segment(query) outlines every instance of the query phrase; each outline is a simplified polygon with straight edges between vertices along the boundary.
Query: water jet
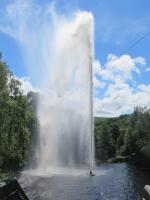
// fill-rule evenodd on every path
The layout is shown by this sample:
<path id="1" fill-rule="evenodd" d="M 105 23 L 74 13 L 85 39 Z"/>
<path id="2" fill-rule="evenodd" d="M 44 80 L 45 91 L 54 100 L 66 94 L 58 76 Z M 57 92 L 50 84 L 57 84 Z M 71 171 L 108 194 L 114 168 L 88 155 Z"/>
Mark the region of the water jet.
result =
<path id="1" fill-rule="evenodd" d="M 37 170 L 45 170 L 47 171 L 53 169 L 50 167 L 57 168 L 82 168 L 90 166 L 91 171 L 94 163 L 93 147 L 94 149 L 93 140 L 93 109 L 92 76 L 93 42 L 93 18 L 91 14 L 92 13 L 82 12 L 76 14 L 71 22 L 67 22 L 60 27 L 59 27 L 61 34 L 65 36 L 62 42 L 60 34 L 55 33 L 55 42 L 57 48 L 53 50 L 51 55 L 52 63 L 51 70 L 48 69 L 48 74 L 49 76 L 44 79 L 44 86 L 46 89 L 43 95 L 41 95 L 38 105 L 38 114 L 40 125 L 40 146 L 37 165 Z"/>

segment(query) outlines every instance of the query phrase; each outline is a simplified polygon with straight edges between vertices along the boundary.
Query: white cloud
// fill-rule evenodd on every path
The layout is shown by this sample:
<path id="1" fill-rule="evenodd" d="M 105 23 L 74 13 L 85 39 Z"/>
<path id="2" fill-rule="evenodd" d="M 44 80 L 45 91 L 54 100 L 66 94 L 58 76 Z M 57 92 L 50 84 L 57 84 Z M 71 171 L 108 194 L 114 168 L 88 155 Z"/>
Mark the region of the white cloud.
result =
<path id="1" fill-rule="evenodd" d="M 93 80 L 94 87 L 95 89 L 98 88 L 104 88 L 106 84 L 106 83 L 103 82 L 95 76 L 94 75 Z"/>
<path id="2" fill-rule="evenodd" d="M 94 60 L 93 65 L 93 74 L 95 75 L 99 75 L 100 77 L 101 73 L 101 69 L 102 67 L 99 61 L 100 60 Z"/>
<path id="3" fill-rule="evenodd" d="M 141 84 L 139 85 L 138 86 L 138 87 L 141 91 L 146 92 L 150 94 L 150 84 L 145 85 L 147 84 Z"/>
<path id="4" fill-rule="evenodd" d="M 97 88 L 104 88 L 106 84 L 102 81 L 100 80 L 101 70 L 102 67 L 99 61 L 100 60 L 94 60 L 93 65 L 93 82 L 95 90 Z"/>
<path id="5" fill-rule="evenodd" d="M 37 88 L 33 87 L 32 83 L 31 82 L 29 77 L 23 77 L 19 78 L 15 76 L 15 79 L 19 80 L 21 83 L 21 89 L 22 89 L 24 94 L 26 95 L 27 93 L 31 91 L 37 92 L 41 91 Z"/>
<path id="6" fill-rule="evenodd" d="M 132 89 L 127 85 L 129 84 L 121 83 L 119 84 L 117 83 L 113 84 L 111 84 L 109 85 L 107 90 L 103 99 L 100 99 L 96 98 L 95 103 L 95 108 L 96 112 L 95 114 L 99 116 L 104 115 L 101 113 L 106 113 L 105 116 L 110 117 L 114 116 L 118 116 L 121 114 L 125 114 L 125 113 L 130 111 L 130 107 L 129 102 L 130 104 L 130 98 L 132 94 Z"/>
<path id="7" fill-rule="evenodd" d="M 105 84 L 106 90 L 103 96 L 104 97 L 98 98 L 100 97 L 95 97 L 95 103 L 94 108 L 95 112 L 95 116 L 98 116 L 113 117 L 132 112 L 135 106 L 150 106 L 150 84 L 137 84 L 134 79 L 134 73 L 135 73 L 139 74 L 141 70 L 142 67 L 146 65 L 146 61 L 143 57 L 139 57 L 133 58 L 131 56 L 127 55 L 123 55 L 119 57 L 111 54 L 108 56 L 106 64 L 102 67 L 102 66 L 98 60 L 94 65 L 95 73 L 99 78 L 99 81 L 101 81 Z M 130 80 L 130 85 L 129 83 Z M 99 89 L 100 91 L 100 86 Z"/>
<path id="8" fill-rule="evenodd" d="M 134 107 L 139 106 L 143 107 L 144 106 L 150 106 L 150 85 L 138 85 L 136 89 L 137 90 L 135 90 L 127 84 L 125 83 L 123 83 L 119 85 L 117 84 L 110 84 L 105 94 L 106 94 L 104 98 L 100 99 L 96 98 L 95 101 L 95 114 L 96 116 L 115 117 L 120 115 L 129 113 L 133 112 Z"/>
<path id="9" fill-rule="evenodd" d="M 149 68 L 145 68 L 147 69 L 144 71 L 149 72 L 150 72 L 150 67 L 147 67 Z"/>
<path id="10" fill-rule="evenodd" d="M 146 64 L 144 58 L 141 57 L 133 58 L 131 56 L 127 55 L 123 55 L 119 57 L 112 54 L 109 54 L 107 60 L 107 61 L 103 68 L 101 68 L 100 74 L 102 78 L 102 79 L 106 80 L 110 80 L 114 82 L 116 82 L 116 80 L 120 80 L 124 81 L 129 80 L 133 78 L 132 75 L 133 72 L 137 73 L 141 73 L 140 72 L 139 66 L 140 67 Z"/>

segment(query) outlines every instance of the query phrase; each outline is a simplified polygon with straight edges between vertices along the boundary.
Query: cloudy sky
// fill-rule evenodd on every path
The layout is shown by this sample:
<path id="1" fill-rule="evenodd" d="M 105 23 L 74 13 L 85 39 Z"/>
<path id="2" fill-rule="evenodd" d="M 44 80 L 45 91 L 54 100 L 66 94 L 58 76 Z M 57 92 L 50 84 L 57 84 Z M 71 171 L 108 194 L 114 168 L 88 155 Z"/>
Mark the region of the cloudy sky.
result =
<path id="1" fill-rule="evenodd" d="M 122 0 L 124 1 L 116 0 L 68 0 L 70 1 L 62 0 L 56 0 L 55 4 L 57 11 L 63 15 L 68 15 L 76 10 L 83 10 L 93 12 L 95 23 L 95 59 L 93 64 L 94 72 L 94 104 L 95 116 L 105 116 L 107 117 L 118 116 L 122 114 L 131 113 L 135 106 L 150 106 L 150 56 L 149 52 L 150 42 L 150 34 L 148 35 L 136 45 L 128 51 L 125 51 L 139 39 L 150 31 L 149 25 L 150 23 L 150 15 L 149 11 L 150 5 L 150 0 Z M 0 51 L 3 53 L 4 60 L 6 60 L 11 69 L 17 77 L 21 80 L 26 91 L 36 87 L 30 78 L 24 60 L 20 51 L 20 48 L 18 43 L 0 28 Z M 13 0 L 0 0 L 0 13 L 2 17 L 9 4 L 13 2 Z M 51 0 L 34 0 L 34 2 L 45 6 Z M 0 27 L 4 27 L 5 25 L 4 18 L 0 17 Z"/>

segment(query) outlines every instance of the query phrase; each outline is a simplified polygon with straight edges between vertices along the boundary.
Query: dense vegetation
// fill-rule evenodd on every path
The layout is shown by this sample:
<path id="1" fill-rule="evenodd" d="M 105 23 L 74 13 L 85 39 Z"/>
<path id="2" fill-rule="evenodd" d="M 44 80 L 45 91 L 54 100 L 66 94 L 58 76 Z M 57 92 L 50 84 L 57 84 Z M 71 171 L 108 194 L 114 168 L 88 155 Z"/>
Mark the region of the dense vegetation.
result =
<path id="1" fill-rule="evenodd" d="M 35 116 L 33 110 L 33 106 L 31 106 L 32 101 L 31 97 L 32 93 L 28 94 L 28 96 L 23 94 L 21 87 L 21 83 L 17 80 L 9 70 L 7 64 L 2 60 L 2 56 L 0 56 L 0 171 L 17 169 L 25 165 L 28 156 L 28 152 L 27 150 L 30 142 L 31 134 L 30 129 L 31 131 L 35 123 Z"/>
<path id="2" fill-rule="evenodd" d="M 96 151 L 96 155 L 97 159 L 102 160 L 106 160 L 113 157 L 120 156 L 133 156 L 142 157 L 145 159 L 149 159 L 150 157 L 150 109 L 137 107 L 131 115 L 124 115 L 117 118 L 96 118 L 95 121 L 95 135 Z"/>

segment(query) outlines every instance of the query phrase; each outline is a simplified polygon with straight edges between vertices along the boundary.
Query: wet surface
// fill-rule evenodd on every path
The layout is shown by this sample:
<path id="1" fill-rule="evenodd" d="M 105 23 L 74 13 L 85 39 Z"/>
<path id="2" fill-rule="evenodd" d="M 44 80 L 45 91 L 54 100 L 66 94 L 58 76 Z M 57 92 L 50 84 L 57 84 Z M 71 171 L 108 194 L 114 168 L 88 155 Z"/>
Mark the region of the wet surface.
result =
<path id="1" fill-rule="evenodd" d="M 30 200 L 80 200 L 78 199 L 85 200 L 140 200 L 146 195 L 143 188 L 145 184 L 150 184 L 150 173 L 148 169 L 138 167 L 124 163 L 119 164 L 106 164 L 96 168 L 95 171 L 95 176 L 91 177 L 88 171 L 81 171 L 76 174 L 76 171 L 72 171 L 72 175 L 65 173 L 51 175 L 45 174 L 40 174 L 24 173 L 20 176 L 19 181 L 26 193 Z"/>

